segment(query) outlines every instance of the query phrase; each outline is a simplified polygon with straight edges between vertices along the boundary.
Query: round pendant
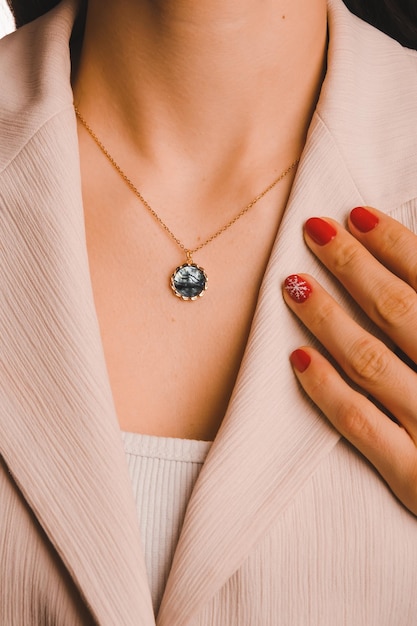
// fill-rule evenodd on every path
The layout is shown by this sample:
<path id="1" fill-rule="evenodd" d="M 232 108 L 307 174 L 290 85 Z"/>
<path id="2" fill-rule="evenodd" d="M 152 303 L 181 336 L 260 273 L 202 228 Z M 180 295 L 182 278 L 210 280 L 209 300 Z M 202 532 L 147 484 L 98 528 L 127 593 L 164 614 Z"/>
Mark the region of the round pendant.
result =
<path id="1" fill-rule="evenodd" d="M 199 297 L 202 297 L 207 287 L 208 279 L 204 269 L 193 263 L 186 263 L 176 268 L 171 277 L 171 286 L 176 296 L 184 300 L 195 300 Z"/>

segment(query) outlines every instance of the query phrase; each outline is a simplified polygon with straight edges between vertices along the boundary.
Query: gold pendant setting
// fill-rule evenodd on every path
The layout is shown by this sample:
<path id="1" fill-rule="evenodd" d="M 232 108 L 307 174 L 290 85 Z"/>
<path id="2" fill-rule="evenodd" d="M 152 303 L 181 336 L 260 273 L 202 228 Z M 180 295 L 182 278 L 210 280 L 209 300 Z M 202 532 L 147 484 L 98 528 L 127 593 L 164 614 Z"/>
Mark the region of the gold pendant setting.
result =
<path id="1" fill-rule="evenodd" d="M 208 279 L 204 269 L 195 264 L 192 260 L 191 255 L 188 251 L 187 254 L 187 262 L 176 268 L 171 277 L 171 287 L 175 295 L 185 301 L 189 300 L 193 301 L 203 296 L 208 285 Z"/>

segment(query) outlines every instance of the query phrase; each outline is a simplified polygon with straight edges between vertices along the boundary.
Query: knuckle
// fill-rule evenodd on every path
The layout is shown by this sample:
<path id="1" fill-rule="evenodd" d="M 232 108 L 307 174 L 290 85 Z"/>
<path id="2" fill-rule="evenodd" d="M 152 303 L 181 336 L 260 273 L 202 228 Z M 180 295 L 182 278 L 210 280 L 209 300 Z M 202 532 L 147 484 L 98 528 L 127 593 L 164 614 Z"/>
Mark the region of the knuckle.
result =
<path id="1" fill-rule="evenodd" d="M 338 247 L 335 252 L 335 256 L 333 260 L 333 264 L 334 270 L 338 273 L 343 274 L 347 269 L 350 273 L 352 270 L 352 266 L 356 266 L 358 258 L 359 251 L 356 244 L 348 243 L 343 244 Z"/>
<path id="2" fill-rule="evenodd" d="M 336 416 L 336 420 L 343 435 L 352 440 L 368 440 L 374 437 L 374 433 L 371 426 L 364 413 L 357 405 L 344 403 L 339 405 Z"/>
<path id="3" fill-rule="evenodd" d="M 326 300 L 320 304 L 314 312 L 314 318 L 312 322 L 315 329 L 326 328 L 326 327 L 333 316 L 335 311 L 335 303 L 330 300 Z"/>
<path id="4" fill-rule="evenodd" d="M 310 384 L 309 395 L 315 400 L 319 402 L 324 397 L 328 394 L 328 391 L 331 387 L 332 380 L 330 372 L 325 370 L 319 369 L 315 373 L 315 375 Z"/>
<path id="5" fill-rule="evenodd" d="M 376 317 L 382 325 L 391 327 L 394 326 L 400 326 L 413 315 L 415 315 L 415 292 L 407 285 L 390 290 L 389 285 L 384 287 L 383 293 L 379 294 L 375 304 Z"/>
<path id="6" fill-rule="evenodd" d="M 360 384 L 362 383 L 373 384 L 377 383 L 381 384 L 381 379 L 385 378 L 390 365 L 390 354 L 388 348 L 381 342 L 372 338 L 367 337 L 354 343 L 349 351 L 348 358 L 349 375 Z"/>
<path id="7" fill-rule="evenodd" d="M 389 253 L 391 250 L 395 250 L 399 251 L 403 248 L 405 244 L 404 235 L 402 228 L 399 229 L 385 228 L 380 236 L 379 245 L 382 253 L 385 254 Z"/>

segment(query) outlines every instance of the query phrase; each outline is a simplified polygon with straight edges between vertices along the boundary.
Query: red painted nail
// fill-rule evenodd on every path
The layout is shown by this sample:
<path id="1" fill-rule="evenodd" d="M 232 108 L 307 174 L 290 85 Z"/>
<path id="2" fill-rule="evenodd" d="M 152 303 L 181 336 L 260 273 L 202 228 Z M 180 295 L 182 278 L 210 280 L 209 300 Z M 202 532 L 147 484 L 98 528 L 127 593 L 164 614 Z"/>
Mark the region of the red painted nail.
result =
<path id="1" fill-rule="evenodd" d="M 302 303 L 306 301 L 310 295 L 312 291 L 311 287 L 307 281 L 301 277 L 297 275 L 291 275 L 286 278 L 284 283 L 284 287 L 289 296 L 297 303 Z"/>
<path id="2" fill-rule="evenodd" d="M 357 207 L 352 210 L 350 214 L 350 218 L 352 223 L 360 232 L 365 233 L 369 232 L 373 229 L 378 225 L 379 221 L 378 217 L 363 207 Z"/>
<path id="3" fill-rule="evenodd" d="M 303 373 L 307 369 L 311 362 L 311 358 L 308 353 L 301 349 L 296 349 L 290 356 L 290 360 L 291 364 L 298 372 Z"/>
<path id="4" fill-rule="evenodd" d="M 319 245 L 324 245 L 328 243 L 336 236 L 337 232 L 331 224 L 320 218 L 313 217 L 307 220 L 305 224 L 305 229 L 307 233 L 313 241 Z"/>

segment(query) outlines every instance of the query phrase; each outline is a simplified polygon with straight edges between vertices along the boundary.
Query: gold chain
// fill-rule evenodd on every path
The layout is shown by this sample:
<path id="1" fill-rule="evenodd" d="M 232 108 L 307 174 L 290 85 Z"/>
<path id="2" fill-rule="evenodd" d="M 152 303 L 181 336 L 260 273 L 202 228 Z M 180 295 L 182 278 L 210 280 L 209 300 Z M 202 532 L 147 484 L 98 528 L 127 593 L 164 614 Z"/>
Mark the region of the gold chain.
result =
<path id="1" fill-rule="evenodd" d="M 186 247 L 174 234 L 142 195 L 135 185 L 128 177 L 115 160 L 80 113 L 77 107 L 74 105 L 76 115 L 96 144 L 112 165 L 127 185 L 161 226 L 184 252 L 186 254 L 188 262 L 192 262 L 192 255 L 206 246 L 226 231 L 251 209 L 260 200 L 290 173 L 296 167 L 299 162 L 299 157 L 286 169 L 265 189 L 259 194 L 225 225 L 218 230 L 202 243 L 191 249 Z"/>

